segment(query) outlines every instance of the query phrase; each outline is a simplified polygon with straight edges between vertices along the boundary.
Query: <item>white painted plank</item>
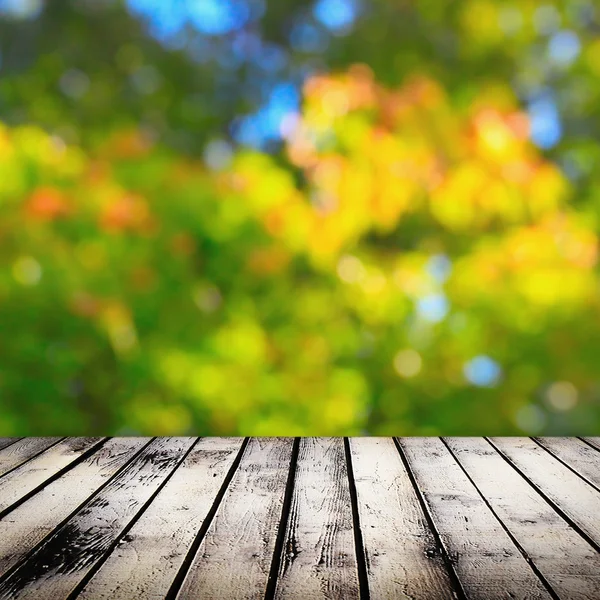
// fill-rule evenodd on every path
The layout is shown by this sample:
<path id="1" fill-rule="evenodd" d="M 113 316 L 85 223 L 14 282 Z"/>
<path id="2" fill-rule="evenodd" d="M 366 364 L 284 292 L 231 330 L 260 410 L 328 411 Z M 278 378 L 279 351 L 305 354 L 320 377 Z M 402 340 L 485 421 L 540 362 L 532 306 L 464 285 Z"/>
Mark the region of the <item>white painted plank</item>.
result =
<path id="1" fill-rule="evenodd" d="M 12 469 L 22 464 L 59 441 L 61 437 L 28 437 L 17 441 L 0 450 L 0 477 Z"/>
<path id="2" fill-rule="evenodd" d="M 4 438 L 0 438 L 0 450 L 12 444 L 22 438 L 14 437 L 2 437 Z"/>
<path id="3" fill-rule="evenodd" d="M 47 449 L 43 452 L 10 472 L 0 479 L 0 513 L 4 511 L 41 485 L 49 478 L 55 475 L 75 461 L 84 453 L 100 443 L 105 438 L 95 437 L 84 437 L 80 438 L 67 438 Z"/>
<path id="4" fill-rule="evenodd" d="M 302 438 L 300 442 L 295 482 L 275 597 L 279 599 L 309 599 L 342 598 L 350 600 L 359 598 L 359 585 L 356 558 L 350 493 L 343 438 L 323 438 Z"/>
<path id="5" fill-rule="evenodd" d="M 265 593 L 281 516 L 292 452 L 293 438 L 252 438 L 246 448 L 239 467 L 190 567 L 177 596 L 178 600 L 220 600 L 226 598 L 230 600 L 262 598 Z"/>
<path id="6" fill-rule="evenodd" d="M 124 529 L 138 513 L 180 462 L 194 442 L 194 438 L 159 438 L 154 440 L 122 471 L 60 528 L 45 540 L 43 544 L 0 583 L 0 597 L 21 598 L 35 598 L 39 600 L 54 600 L 66 597 L 75 591 L 77 586 L 95 565 L 98 561 L 103 559 Z"/>
<path id="7" fill-rule="evenodd" d="M 570 526 L 552 508 L 515 469 L 511 467 L 484 438 L 443 438 L 497 515 L 524 550 L 559 597 L 574 600 L 593 600 L 600 586 L 600 555 Z"/>
<path id="8" fill-rule="evenodd" d="M 576 438 L 568 437 L 540 437 L 534 439 L 539 443 L 593 485 L 600 491 L 600 452 L 589 446 L 584 442 Z"/>
<path id="9" fill-rule="evenodd" d="M 540 490 L 553 502 L 596 543 L 600 545 L 600 493 L 593 488 L 529 438 L 508 438 L 494 437 L 489 440 Z"/>
<path id="10" fill-rule="evenodd" d="M 78 600 L 129 600 L 136 598 L 163 600 L 167 594 L 219 491 L 242 446 L 243 438 L 202 438 L 148 508 L 128 533 L 125 540 L 115 550 L 78 596 Z"/>
<path id="11" fill-rule="evenodd" d="M 398 438 L 400 443 L 431 513 L 433 521 L 454 564 L 457 575 L 468 598 L 473 599 L 497 600 L 509 598 L 522 600 L 547 599 L 552 598 L 541 582 L 467 477 L 439 438 Z"/>
<path id="12" fill-rule="evenodd" d="M 391 598 L 423 600 L 447 600 L 454 597 L 449 575 L 417 496 L 394 442 L 391 438 L 365 438 L 349 439 L 357 498 L 359 518 L 366 560 L 370 595 L 371 600 L 381 600 Z"/>
<path id="13" fill-rule="evenodd" d="M 108 441 L 91 456 L 40 491 L 0 520 L 0 576 L 12 567 L 27 553 L 51 533 L 56 527 L 112 477 L 133 455 L 150 442 L 151 438 L 114 438 Z"/>
<path id="14" fill-rule="evenodd" d="M 584 440 L 598 450 L 600 450 L 600 437 L 583 437 L 582 439 Z"/>

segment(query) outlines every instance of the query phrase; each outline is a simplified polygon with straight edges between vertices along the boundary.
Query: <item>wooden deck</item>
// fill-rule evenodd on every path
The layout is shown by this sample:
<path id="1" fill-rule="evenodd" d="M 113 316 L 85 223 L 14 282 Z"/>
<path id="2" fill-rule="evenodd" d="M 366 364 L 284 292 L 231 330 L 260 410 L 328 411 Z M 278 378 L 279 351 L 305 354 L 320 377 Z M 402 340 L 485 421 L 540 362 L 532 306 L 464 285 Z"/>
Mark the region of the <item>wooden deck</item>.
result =
<path id="1" fill-rule="evenodd" d="M 156 599 L 408 599 L 600 599 L 600 438 L 38 438 L 0 439 L 0 598 L 113 600 Z"/>

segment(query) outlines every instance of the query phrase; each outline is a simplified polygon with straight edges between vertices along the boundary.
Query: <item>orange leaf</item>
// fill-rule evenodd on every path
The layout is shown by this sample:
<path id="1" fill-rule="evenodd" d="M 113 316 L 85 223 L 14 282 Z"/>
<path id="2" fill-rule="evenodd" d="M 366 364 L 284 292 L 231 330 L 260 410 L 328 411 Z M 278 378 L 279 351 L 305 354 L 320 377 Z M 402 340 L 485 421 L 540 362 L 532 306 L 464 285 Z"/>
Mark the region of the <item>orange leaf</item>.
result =
<path id="1" fill-rule="evenodd" d="M 101 224 L 104 229 L 111 231 L 136 230 L 145 229 L 150 220 L 149 210 L 146 201 L 141 197 L 130 195 L 125 195 L 117 199 L 107 206 L 101 218 Z"/>
<path id="2" fill-rule="evenodd" d="M 25 206 L 28 215 L 32 218 L 43 221 L 52 221 L 60 217 L 67 215 L 70 211 L 64 195 L 61 191 L 50 187 L 40 187 L 31 195 Z"/>

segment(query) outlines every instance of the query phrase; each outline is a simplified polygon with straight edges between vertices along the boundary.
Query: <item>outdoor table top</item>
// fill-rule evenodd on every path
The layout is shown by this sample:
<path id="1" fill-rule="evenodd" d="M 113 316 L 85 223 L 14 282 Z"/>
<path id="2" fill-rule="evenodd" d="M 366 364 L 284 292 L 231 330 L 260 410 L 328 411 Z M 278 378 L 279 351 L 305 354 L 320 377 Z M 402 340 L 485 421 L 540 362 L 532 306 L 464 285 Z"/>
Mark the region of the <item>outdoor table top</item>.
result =
<path id="1" fill-rule="evenodd" d="M 0 598 L 97 599 L 260 599 L 264 598 L 417 599 L 600 599 L 600 438 L 549 437 L 539 438 L 443 438 L 433 437 L 279 438 L 183 437 L 47 438 L 0 438 Z"/>

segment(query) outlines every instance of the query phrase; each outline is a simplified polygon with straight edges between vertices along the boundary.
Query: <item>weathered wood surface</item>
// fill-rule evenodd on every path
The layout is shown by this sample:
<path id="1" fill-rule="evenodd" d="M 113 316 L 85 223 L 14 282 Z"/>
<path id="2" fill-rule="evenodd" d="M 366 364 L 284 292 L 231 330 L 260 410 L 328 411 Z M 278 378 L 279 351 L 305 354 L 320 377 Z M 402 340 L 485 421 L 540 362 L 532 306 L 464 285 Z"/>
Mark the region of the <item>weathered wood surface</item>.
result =
<path id="1" fill-rule="evenodd" d="M 242 447 L 243 439 L 227 438 L 207 438 L 199 441 L 150 506 L 139 519 L 106 562 L 85 587 L 79 597 L 90 600 L 109 599 L 119 599 L 128 600 L 136 597 L 158 599 L 166 596 L 192 545 L 208 516 L 226 476 Z"/>
<path id="2" fill-rule="evenodd" d="M 177 598 L 198 600 L 226 598 L 234 600 L 245 598 L 262 598 L 265 593 L 281 517 L 292 457 L 293 439 L 287 438 L 260 439 L 252 438 L 246 447 L 239 466 L 213 519 L 190 565 Z"/>
<path id="3" fill-rule="evenodd" d="M 20 439 L 21 438 L 11 437 L 6 437 L 4 438 L 0 438 L 0 450 L 12 444 Z"/>
<path id="4" fill-rule="evenodd" d="M 600 491 L 600 452 L 599 452 L 582 441 L 574 438 L 556 437 L 546 437 L 542 438 L 535 438 L 535 441 L 554 455 L 569 468 L 571 469 Z"/>
<path id="5" fill-rule="evenodd" d="M 0 522 L 0 577 L 55 530 L 74 511 L 100 489 L 143 447 L 150 442 L 150 438 L 116 438 L 108 441 L 90 457 L 42 489 L 34 496 L 24 503 L 10 511 Z M 0 491 L 4 487 L 0 483 Z"/>
<path id="6" fill-rule="evenodd" d="M 557 460 L 532 440 L 527 438 L 491 438 L 490 441 L 509 461 L 516 468 L 576 527 L 594 543 L 600 549 L 600 493 L 566 466 Z"/>
<path id="7" fill-rule="evenodd" d="M 354 541 L 352 510 L 343 438 L 303 438 L 300 442 L 291 506 L 289 513 L 276 590 L 275 598 L 320 598 L 324 595 L 351 600 L 359 598 L 359 583 Z"/>
<path id="8" fill-rule="evenodd" d="M 24 438 L 8 445 L 0 451 L 0 476 L 2 476 L 53 445 L 58 442 L 61 438 L 55 437 L 47 437 L 43 438 Z"/>
<path id="9" fill-rule="evenodd" d="M 471 480 L 495 514 L 527 554 L 543 578 L 559 596 L 587 600 L 594 597 L 600 587 L 600 556 L 569 524 L 565 522 L 528 482 L 503 459 L 487 441 L 481 438 L 445 438 L 444 441 Z M 562 437 L 559 442 L 569 449 L 571 440 Z"/>
<path id="10" fill-rule="evenodd" d="M 399 442 L 430 512 L 433 521 L 465 592 L 469 598 L 485 600 L 503 599 L 508 597 L 521 600 L 550 599 L 550 595 L 479 493 L 441 440 L 437 438 L 401 438 Z"/>
<path id="11" fill-rule="evenodd" d="M 140 598 L 156 600 L 251 599 L 485 599 L 600 599 L 600 438 L 201 438 L 0 438 L 0 599 L 41 599 L 130 600 Z"/>
<path id="12" fill-rule="evenodd" d="M 439 548 L 429 526 L 415 490 L 393 440 L 388 438 L 352 438 L 349 443 L 353 473 L 356 490 L 360 527 L 367 571 L 369 592 L 373 598 L 407 598 L 441 600 L 452 598 L 452 585 Z"/>
<path id="13" fill-rule="evenodd" d="M 102 438 L 68 438 L 45 450 L 34 458 L 14 469 L 4 476 L 0 493 L 0 515 L 9 507 L 25 497 L 50 478 L 58 474 L 85 453 L 102 442 Z"/>
<path id="14" fill-rule="evenodd" d="M 134 518 L 177 465 L 193 442 L 192 438 L 166 438 L 155 440 L 113 480 L 45 541 L 12 572 L 0 585 L 0 597 L 21 598 L 32 597 L 48 600 L 69 596 L 117 541 L 130 521 Z"/>
<path id="15" fill-rule="evenodd" d="M 600 437 L 584 437 L 580 439 L 584 440 L 588 445 L 589 445 L 599 450 L 600 450 Z"/>

